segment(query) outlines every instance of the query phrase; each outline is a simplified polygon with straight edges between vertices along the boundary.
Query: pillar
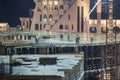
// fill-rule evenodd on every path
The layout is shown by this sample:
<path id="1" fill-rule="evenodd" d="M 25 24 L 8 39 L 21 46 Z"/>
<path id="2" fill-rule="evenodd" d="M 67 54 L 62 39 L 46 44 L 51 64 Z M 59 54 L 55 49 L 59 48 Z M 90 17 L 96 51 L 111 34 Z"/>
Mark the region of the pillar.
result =
<path id="1" fill-rule="evenodd" d="M 101 1 L 100 1 L 97 6 L 97 33 L 100 34 L 101 34 L 101 10 L 102 4 L 101 6 Z"/>
<path id="2" fill-rule="evenodd" d="M 81 17 L 80 17 L 80 22 L 82 22 L 83 23 L 83 26 L 81 25 L 81 27 L 83 27 L 83 32 L 85 32 L 85 33 L 88 32 L 88 27 L 89 27 L 89 15 L 88 15 L 90 10 L 90 0 L 77 0 L 77 6 L 79 6 L 80 7 L 80 15 Z M 86 18 L 87 18 L 87 21 Z M 77 14 L 77 15 L 79 15 Z M 85 24 L 84 23 L 85 23 Z"/>

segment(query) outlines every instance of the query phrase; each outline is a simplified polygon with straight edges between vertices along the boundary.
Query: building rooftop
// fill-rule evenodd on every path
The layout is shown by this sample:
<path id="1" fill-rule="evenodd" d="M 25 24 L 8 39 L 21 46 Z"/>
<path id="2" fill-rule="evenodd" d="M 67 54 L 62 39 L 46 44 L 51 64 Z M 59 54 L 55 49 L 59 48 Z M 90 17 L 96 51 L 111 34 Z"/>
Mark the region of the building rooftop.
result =
<path id="1" fill-rule="evenodd" d="M 8 26 L 8 23 L 0 23 L 0 26 Z"/>

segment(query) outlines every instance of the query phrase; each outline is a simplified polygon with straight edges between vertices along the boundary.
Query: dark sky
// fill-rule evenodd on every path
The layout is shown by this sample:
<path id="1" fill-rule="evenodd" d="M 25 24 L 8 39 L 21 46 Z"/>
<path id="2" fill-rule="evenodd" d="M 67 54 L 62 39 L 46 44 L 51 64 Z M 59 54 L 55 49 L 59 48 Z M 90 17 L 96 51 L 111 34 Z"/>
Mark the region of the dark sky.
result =
<path id="1" fill-rule="evenodd" d="M 11 27 L 15 27 L 16 25 L 20 24 L 19 16 L 20 17 L 28 17 L 29 15 L 29 9 L 33 9 L 35 5 L 33 1 L 34 0 L 0 0 L 0 22 L 8 22 Z M 91 0 L 92 3 L 95 3 L 95 0 Z"/>
<path id="2" fill-rule="evenodd" d="M 0 22 L 8 22 L 11 27 L 15 27 L 16 25 L 20 24 L 19 17 L 28 17 L 29 15 L 29 9 L 33 9 L 34 8 L 34 4 L 33 0 L 0 0 Z"/>

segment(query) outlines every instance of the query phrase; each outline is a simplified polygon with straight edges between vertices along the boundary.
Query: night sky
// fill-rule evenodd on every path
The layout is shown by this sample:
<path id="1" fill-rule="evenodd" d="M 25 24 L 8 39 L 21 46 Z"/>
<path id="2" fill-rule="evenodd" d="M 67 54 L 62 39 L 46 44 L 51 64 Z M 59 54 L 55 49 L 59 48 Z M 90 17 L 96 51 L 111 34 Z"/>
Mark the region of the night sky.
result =
<path id="1" fill-rule="evenodd" d="M 0 22 L 8 22 L 11 27 L 15 27 L 16 25 L 20 24 L 19 17 L 28 17 L 29 15 L 29 9 L 33 9 L 35 5 L 33 1 L 34 0 L 0 0 Z"/>
<path id="2" fill-rule="evenodd" d="M 28 17 L 29 15 L 29 9 L 34 9 L 35 5 L 33 1 L 34 0 L 0 0 L 0 22 L 8 22 L 11 27 L 16 27 L 16 25 L 20 24 L 19 16 L 20 17 Z M 93 1 L 95 4 L 95 0 L 91 0 L 93 4 Z"/>

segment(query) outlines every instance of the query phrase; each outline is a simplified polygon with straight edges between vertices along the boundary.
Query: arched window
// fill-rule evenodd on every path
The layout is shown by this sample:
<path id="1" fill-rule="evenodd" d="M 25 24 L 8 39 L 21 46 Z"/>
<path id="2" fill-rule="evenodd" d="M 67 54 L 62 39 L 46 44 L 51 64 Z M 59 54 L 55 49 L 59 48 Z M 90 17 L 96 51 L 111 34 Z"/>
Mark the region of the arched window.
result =
<path id="1" fill-rule="evenodd" d="M 101 29 L 101 31 L 103 34 L 107 32 L 106 27 L 104 25 Z"/>
<path id="2" fill-rule="evenodd" d="M 69 28 L 69 26 L 67 25 L 65 25 L 65 29 L 68 30 Z"/>
<path id="3" fill-rule="evenodd" d="M 49 18 L 52 18 L 52 15 L 49 15 Z"/>
<path id="4" fill-rule="evenodd" d="M 120 33 L 120 28 L 118 26 L 114 26 L 116 27 L 113 27 L 113 33 L 117 33 L 116 34 Z"/>
<path id="5" fill-rule="evenodd" d="M 58 10 L 58 6 L 56 5 L 55 4 L 54 10 Z"/>
<path id="6" fill-rule="evenodd" d="M 44 18 L 47 18 L 47 15 L 44 15 Z"/>
<path id="7" fill-rule="evenodd" d="M 60 24 L 59 29 L 63 29 L 63 25 L 61 25 Z"/>
<path id="8" fill-rule="evenodd" d="M 60 5 L 60 10 L 63 10 L 64 8 L 64 6 L 62 5 Z"/>
<path id="9" fill-rule="evenodd" d="M 35 24 L 35 30 L 38 30 L 39 28 L 38 24 Z"/>
<path id="10" fill-rule="evenodd" d="M 47 17 L 48 19 L 47 15 L 44 15 L 43 19 L 45 20 L 43 21 L 47 21 Z"/>
<path id="11" fill-rule="evenodd" d="M 51 15 L 49 15 L 49 20 L 51 21 L 53 16 Z"/>
<path id="12" fill-rule="evenodd" d="M 97 30 L 95 26 L 91 26 L 89 30 L 90 33 L 97 33 Z"/>

